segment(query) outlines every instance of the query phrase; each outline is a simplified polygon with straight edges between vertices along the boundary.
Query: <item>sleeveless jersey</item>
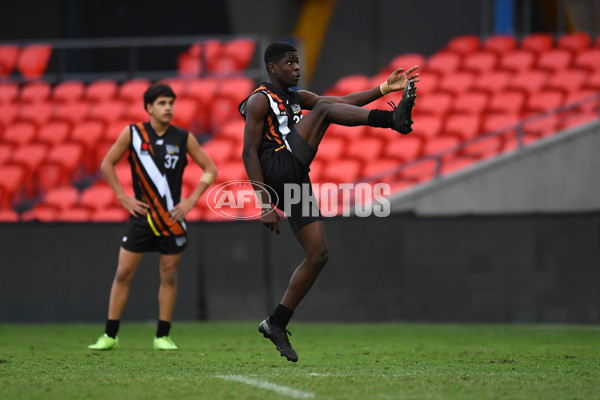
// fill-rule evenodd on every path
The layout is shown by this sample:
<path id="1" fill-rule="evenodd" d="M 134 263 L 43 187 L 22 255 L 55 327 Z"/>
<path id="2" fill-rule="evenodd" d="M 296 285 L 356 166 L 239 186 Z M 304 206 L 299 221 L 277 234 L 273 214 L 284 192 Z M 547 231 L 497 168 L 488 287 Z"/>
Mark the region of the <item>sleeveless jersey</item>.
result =
<path id="1" fill-rule="evenodd" d="M 187 162 L 187 146 L 188 132 L 180 128 L 170 125 L 164 135 L 159 137 L 148 122 L 140 123 L 130 125 L 131 135 L 129 158 L 132 173 L 134 190 L 136 199 L 144 202 L 150 206 L 147 215 L 148 222 L 156 236 L 176 236 L 183 235 L 186 229 L 185 222 L 181 221 L 175 222 L 170 222 L 169 211 L 180 202 L 183 172 Z"/>
<path id="2" fill-rule="evenodd" d="M 256 93 L 262 93 L 269 99 L 269 112 L 265 120 L 262 137 L 262 141 L 258 151 L 260 152 L 265 149 L 272 148 L 278 151 L 286 148 L 291 151 L 290 147 L 286 140 L 288 134 L 302 117 L 302 112 L 300 104 L 300 95 L 295 91 L 290 89 L 284 90 L 278 88 L 269 83 L 264 82 L 259 87 L 239 105 L 239 110 L 243 117 L 246 118 L 246 106 L 248 98 Z"/>

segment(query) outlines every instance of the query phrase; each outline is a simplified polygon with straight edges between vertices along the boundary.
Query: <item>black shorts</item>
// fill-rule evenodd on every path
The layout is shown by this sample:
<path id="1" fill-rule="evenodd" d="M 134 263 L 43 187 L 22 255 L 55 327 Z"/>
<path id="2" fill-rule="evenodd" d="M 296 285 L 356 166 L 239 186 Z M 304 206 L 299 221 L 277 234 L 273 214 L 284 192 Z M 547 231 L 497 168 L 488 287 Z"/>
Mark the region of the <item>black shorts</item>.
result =
<path id="1" fill-rule="evenodd" d="M 273 149 L 264 149 L 259 156 L 265 184 L 270 188 L 272 201 L 278 209 L 285 211 L 293 233 L 311 223 L 322 219 L 318 205 L 313 193 L 310 179 L 308 173 L 310 164 L 315 152 L 296 131 L 297 136 L 290 145 L 294 152 L 284 149 L 277 151 Z M 301 156 L 306 165 L 299 159 Z M 305 144 L 299 146 L 297 142 Z M 300 157 L 295 156 L 296 151 Z"/>
<path id="2" fill-rule="evenodd" d="M 163 254 L 179 254 L 186 248 L 188 240 L 186 234 L 178 236 L 157 236 L 150 225 L 146 216 L 135 217 L 131 216 L 128 221 L 126 233 L 122 240 L 121 247 L 129 251 L 137 253 L 156 252 Z"/>

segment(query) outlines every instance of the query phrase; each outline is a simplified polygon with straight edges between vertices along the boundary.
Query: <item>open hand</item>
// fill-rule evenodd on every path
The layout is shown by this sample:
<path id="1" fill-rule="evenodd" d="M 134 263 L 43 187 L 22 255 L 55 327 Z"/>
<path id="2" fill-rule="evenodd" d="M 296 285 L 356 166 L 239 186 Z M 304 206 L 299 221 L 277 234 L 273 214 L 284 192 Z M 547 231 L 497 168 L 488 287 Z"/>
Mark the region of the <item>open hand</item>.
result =
<path id="1" fill-rule="evenodd" d="M 398 68 L 391 74 L 387 80 L 387 82 L 391 91 L 400 91 L 404 89 L 409 81 L 418 82 L 419 73 L 414 73 L 420 66 L 416 65 L 404 72 L 404 68 Z"/>

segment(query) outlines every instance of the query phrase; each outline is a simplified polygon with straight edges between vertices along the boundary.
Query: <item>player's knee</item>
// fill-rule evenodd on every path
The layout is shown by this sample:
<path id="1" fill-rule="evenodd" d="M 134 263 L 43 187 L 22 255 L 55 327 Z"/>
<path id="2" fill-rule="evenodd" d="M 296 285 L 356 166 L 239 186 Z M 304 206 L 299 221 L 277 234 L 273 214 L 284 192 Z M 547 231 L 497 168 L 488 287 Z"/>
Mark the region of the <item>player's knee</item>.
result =
<path id="1" fill-rule="evenodd" d="M 311 264 L 312 264 L 318 268 L 323 268 L 328 261 L 329 257 L 329 255 L 327 247 L 324 247 L 310 256 Z"/>
<path id="2" fill-rule="evenodd" d="M 172 285 L 176 284 L 177 280 L 177 266 L 166 266 L 162 268 L 162 272 L 161 276 L 163 284 Z"/>
<path id="3" fill-rule="evenodd" d="M 133 270 L 129 269 L 119 266 L 117 269 L 117 271 L 115 276 L 115 280 L 120 283 L 129 283 L 133 277 L 134 273 Z"/>
<path id="4" fill-rule="evenodd" d="M 323 99 L 318 101 L 311 111 L 312 112 L 317 112 L 315 113 L 320 114 L 327 115 L 328 114 L 331 108 L 331 106 L 335 103 L 331 101 Z"/>

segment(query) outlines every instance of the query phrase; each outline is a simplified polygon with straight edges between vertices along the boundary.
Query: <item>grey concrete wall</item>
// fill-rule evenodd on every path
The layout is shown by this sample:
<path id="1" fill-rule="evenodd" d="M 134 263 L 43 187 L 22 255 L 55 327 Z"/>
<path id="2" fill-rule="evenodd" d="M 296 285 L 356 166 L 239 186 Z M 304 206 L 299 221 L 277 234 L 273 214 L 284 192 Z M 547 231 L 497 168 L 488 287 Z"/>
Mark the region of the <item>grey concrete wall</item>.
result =
<path id="1" fill-rule="evenodd" d="M 449 176 L 398 195 L 391 199 L 392 212 L 412 212 L 422 215 L 459 214 L 520 213 L 537 212 L 572 212 L 600 210 L 600 123 L 595 123 L 562 133 L 539 142 L 519 152 L 509 154 L 479 165 L 475 168 Z"/>
<path id="2" fill-rule="evenodd" d="M 585 214 L 460 217 L 416 217 L 412 215 L 394 215 L 387 218 L 334 218 L 325 221 L 331 259 L 311 291 L 296 311 L 295 320 L 330 321 L 439 321 L 600 323 L 600 213 Z M 109 290 L 115 270 L 119 243 L 125 227 L 120 224 L 33 224 L 0 224 L 2 259 L 0 273 L 0 322 L 105 321 Z M 270 234 L 258 222 L 190 223 L 190 244 L 183 257 L 179 277 L 179 295 L 173 321 L 203 318 L 213 320 L 260 320 L 275 306 L 283 294 L 290 276 L 302 259 L 302 251 L 285 222 L 281 235 Z M 158 259 L 157 254 L 147 254 L 133 280 L 130 297 L 122 321 L 157 319 Z"/>

